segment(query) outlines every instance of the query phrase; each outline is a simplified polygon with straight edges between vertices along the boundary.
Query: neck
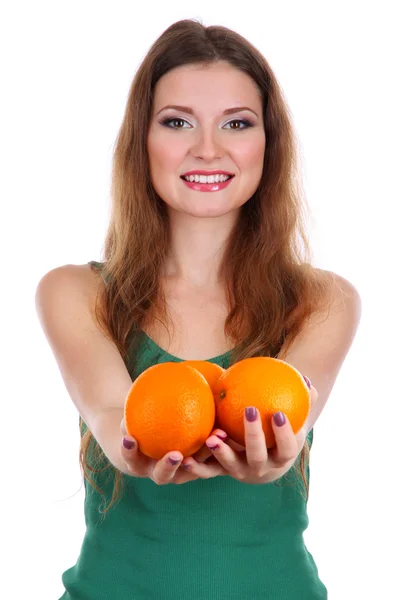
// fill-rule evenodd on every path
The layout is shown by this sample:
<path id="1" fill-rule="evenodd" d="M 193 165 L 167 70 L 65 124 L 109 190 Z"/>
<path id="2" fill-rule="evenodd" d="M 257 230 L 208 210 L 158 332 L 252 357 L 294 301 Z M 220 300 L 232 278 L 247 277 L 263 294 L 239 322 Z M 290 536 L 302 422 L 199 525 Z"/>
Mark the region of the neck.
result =
<path id="1" fill-rule="evenodd" d="M 169 215 L 169 225 L 170 239 L 169 252 L 165 260 L 164 273 L 167 278 L 177 280 L 196 288 L 212 288 L 221 285 L 220 270 L 225 244 L 232 230 L 236 216 L 231 213 L 218 217 L 209 218 L 205 217 L 200 218 L 175 211 Z"/>

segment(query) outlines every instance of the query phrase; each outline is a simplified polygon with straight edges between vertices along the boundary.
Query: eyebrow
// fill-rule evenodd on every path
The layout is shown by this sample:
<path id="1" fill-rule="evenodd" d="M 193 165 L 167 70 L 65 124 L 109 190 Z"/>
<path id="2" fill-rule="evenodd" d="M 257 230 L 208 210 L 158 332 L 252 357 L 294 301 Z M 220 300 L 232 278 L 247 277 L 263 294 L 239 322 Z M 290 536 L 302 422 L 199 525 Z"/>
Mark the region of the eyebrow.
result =
<path id="1" fill-rule="evenodd" d="M 164 110 L 169 109 L 174 109 L 178 111 L 185 112 L 192 115 L 194 114 L 194 110 L 189 107 L 176 105 L 168 105 L 164 107 L 159 111 L 158 111 L 157 115 Z M 250 111 L 258 117 L 258 115 L 255 111 L 248 107 L 233 107 L 225 110 L 221 114 L 226 115 L 243 111 Z"/>

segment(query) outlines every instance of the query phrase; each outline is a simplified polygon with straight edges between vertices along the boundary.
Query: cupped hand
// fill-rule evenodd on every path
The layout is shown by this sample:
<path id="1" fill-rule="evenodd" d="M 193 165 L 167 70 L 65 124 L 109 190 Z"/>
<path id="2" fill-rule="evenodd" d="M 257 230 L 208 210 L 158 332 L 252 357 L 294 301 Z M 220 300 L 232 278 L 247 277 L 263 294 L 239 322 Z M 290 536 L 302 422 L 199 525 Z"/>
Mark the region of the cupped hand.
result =
<path id="1" fill-rule="evenodd" d="M 127 434 L 125 420 L 123 417 L 120 428 L 123 438 L 121 444 L 121 454 L 125 462 L 128 474 L 135 477 L 148 478 L 152 479 L 157 485 L 164 485 L 170 483 L 181 484 L 198 479 L 207 479 L 221 475 L 227 475 L 224 469 L 218 461 L 213 459 L 208 463 L 204 462 L 210 457 L 212 457 L 212 451 L 208 449 L 205 445 L 196 453 L 193 456 L 196 462 L 196 471 L 186 471 L 181 465 L 184 458 L 182 453 L 178 451 L 173 451 L 166 453 L 162 459 L 158 460 L 152 459 L 141 453 L 135 440 Z M 219 429 L 215 429 L 212 433 L 213 438 L 219 439 L 218 435 L 226 437 L 226 433 Z M 130 442 L 134 442 L 134 445 L 129 449 L 125 447 L 124 440 Z"/>
<path id="2" fill-rule="evenodd" d="M 245 447 L 241 446 L 230 440 L 224 441 L 212 434 L 206 441 L 207 446 L 216 460 L 228 475 L 244 483 L 255 484 L 269 483 L 278 479 L 293 465 L 304 445 L 307 434 L 304 425 L 295 436 L 293 432 L 290 422 L 286 416 L 284 424 L 279 424 L 271 417 L 276 444 L 273 448 L 267 449 L 266 441 L 259 412 L 256 408 L 249 406 L 249 411 L 244 411 Z M 194 457 L 187 457 L 184 462 L 192 465 L 192 473 L 196 474 L 200 466 L 194 461 Z M 315 403 L 319 394 L 312 384 L 310 389 L 311 399 L 311 408 Z M 247 412 L 250 420 L 245 417 Z"/>

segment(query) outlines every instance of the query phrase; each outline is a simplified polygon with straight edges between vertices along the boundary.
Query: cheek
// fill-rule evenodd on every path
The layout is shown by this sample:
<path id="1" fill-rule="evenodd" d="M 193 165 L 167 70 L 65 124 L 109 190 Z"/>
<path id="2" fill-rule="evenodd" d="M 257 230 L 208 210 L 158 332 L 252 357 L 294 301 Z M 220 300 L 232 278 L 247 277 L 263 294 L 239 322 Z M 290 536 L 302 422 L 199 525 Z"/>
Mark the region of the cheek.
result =
<path id="1" fill-rule="evenodd" d="M 265 138 L 264 136 L 257 139 L 253 139 L 240 146 L 235 154 L 235 159 L 238 166 L 241 171 L 246 172 L 261 173 L 263 164 L 265 148 Z"/>
<path id="2" fill-rule="evenodd" d="M 172 143 L 165 144 L 160 141 L 151 143 L 148 147 L 149 160 L 151 167 L 151 171 L 162 176 L 170 176 L 175 174 L 179 168 L 179 165 L 182 164 L 182 152 Z"/>
<path id="3" fill-rule="evenodd" d="M 243 148 L 242 151 L 243 160 L 250 164 L 254 164 L 254 162 L 259 162 L 263 160 L 265 148 L 265 140 L 257 140 Z"/>

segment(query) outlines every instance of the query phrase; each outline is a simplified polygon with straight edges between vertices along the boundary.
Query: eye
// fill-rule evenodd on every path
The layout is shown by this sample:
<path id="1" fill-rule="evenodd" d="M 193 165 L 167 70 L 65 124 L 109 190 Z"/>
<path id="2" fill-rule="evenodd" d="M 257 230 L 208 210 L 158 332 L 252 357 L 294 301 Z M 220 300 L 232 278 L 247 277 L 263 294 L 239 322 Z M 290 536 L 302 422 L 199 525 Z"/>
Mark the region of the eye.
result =
<path id="1" fill-rule="evenodd" d="M 172 127 L 169 125 L 170 123 L 185 122 L 187 123 L 188 122 L 183 119 L 175 117 L 173 118 L 168 118 L 167 116 L 167 118 L 161 121 L 161 125 L 174 129 L 179 129 L 183 127 Z"/>
<path id="2" fill-rule="evenodd" d="M 186 123 L 188 122 L 184 119 L 175 117 L 173 118 L 167 118 L 169 117 L 166 118 L 159 123 L 164 126 L 173 129 L 181 129 L 184 127 L 179 127 L 171 126 L 168 124 L 175 122 L 173 123 L 181 122 Z M 245 119 L 234 119 L 230 121 L 225 125 L 229 125 L 232 123 L 237 123 L 245 125 L 245 127 L 241 128 L 235 127 L 237 128 L 230 128 L 232 131 L 245 129 L 249 127 L 253 127 L 253 124 L 249 121 Z"/>

